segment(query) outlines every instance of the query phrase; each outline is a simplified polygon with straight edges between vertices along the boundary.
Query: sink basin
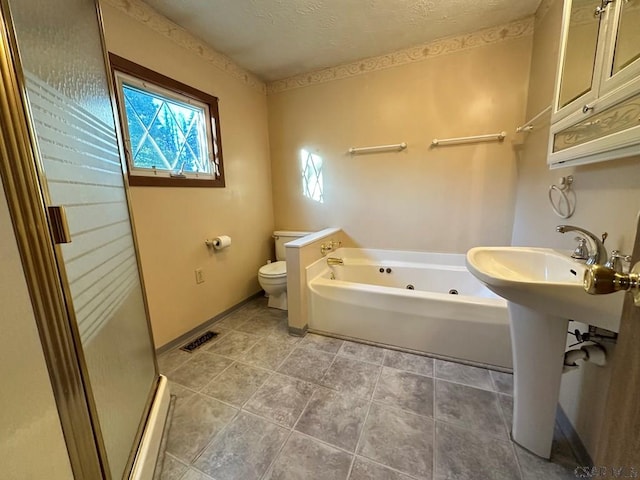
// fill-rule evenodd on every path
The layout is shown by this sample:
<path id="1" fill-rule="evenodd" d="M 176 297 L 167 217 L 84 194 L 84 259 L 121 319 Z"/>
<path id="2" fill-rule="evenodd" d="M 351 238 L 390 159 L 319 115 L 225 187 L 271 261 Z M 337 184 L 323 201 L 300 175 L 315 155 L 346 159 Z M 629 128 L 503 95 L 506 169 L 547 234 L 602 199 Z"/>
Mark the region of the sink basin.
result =
<path id="1" fill-rule="evenodd" d="M 624 294 L 591 296 L 584 291 L 582 280 L 586 266 L 573 260 L 558 250 L 543 248 L 509 247 L 477 247 L 468 251 L 466 260 L 469 271 L 495 293 L 507 300 L 509 314 L 514 368 L 514 405 L 512 431 L 513 440 L 530 451 L 542 457 L 549 458 L 551 449 L 565 353 L 569 319 L 612 330 L 618 331 Z"/>
<path id="2" fill-rule="evenodd" d="M 590 295 L 583 290 L 583 278 L 585 265 L 575 261 L 562 252 L 547 248 L 509 247 L 476 247 L 467 252 L 467 266 L 470 272 L 496 294 L 508 300 L 544 313 L 577 321 L 618 332 L 623 298 L 623 294 L 600 296 Z"/>

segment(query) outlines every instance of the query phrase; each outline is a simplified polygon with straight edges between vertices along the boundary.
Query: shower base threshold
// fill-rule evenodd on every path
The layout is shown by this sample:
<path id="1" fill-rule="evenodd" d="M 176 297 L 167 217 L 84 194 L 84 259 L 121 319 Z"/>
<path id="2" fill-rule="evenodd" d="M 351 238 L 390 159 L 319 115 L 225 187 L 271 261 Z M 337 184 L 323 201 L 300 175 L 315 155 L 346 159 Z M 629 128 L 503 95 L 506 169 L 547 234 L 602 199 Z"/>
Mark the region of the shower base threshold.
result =
<path id="1" fill-rule="evenodd" d="M 152 480 L 160 449 L 164 432 L 170 404 L 170 396 L 168 380 L 164 375 L 160 375 L 156 392 L 136 457 L 128 480 Z"/>

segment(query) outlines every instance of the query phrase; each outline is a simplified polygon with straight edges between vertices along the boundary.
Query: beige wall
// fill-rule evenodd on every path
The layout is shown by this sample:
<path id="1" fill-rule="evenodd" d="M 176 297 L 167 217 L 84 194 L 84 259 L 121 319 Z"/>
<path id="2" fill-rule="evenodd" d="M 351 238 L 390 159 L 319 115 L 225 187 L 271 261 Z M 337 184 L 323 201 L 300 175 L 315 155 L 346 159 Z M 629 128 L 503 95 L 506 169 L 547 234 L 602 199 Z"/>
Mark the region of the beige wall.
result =
<path id="1" fill-rule="evenodd" d="M 56 406 L 39 337 L 1 182 L 0 183 L 0 272 L 0 304 L 3 308 L 0 317 L 0 382 L 2 389 L 0 396 L 0 477 L 10 479 L 46 479 L 60 480 L 73 478 Z"/>
<path id="2" fill-rule="evenodd" d="M 342 228 L 360 247 L 453 252 L 464 252 L 472 246 L 510 244 L 515 196 L 515 153 L 509 137 L 506 142 L 429 148 L 432 139 L 499 132 L 505 129 L 510 135 L 523 120 L 530 59 L 531 36 L 434 57 L 419 62 L 269 95 L 269 121 L 276 227 L 284 229 L 318 230 L 328 225 Z M 302 196 L 299 150 L 305 146 L 324 158 L 325 204 L 319 204 Z M 408 142 L 408 150 L 401 152 L 351 156 L 346 153 L 349 147 L 379 145 Z"/>
<path id="3" fill-rule="evenodd" d="M 640 209 L 640 157 L 629 158 L 580 167 L 549 170 L 546 163 L 548 134 L 548 122 L 527 135 L 517 163 L 518 169 L 517 197 L 512 244 L 572 249 L 575 244 L 573 234 L 562 235 L 555 232 L 555 226 L 562 223 L 581 226 L 597 234 L 607 231 L 609 235 L 606 244 L 609 251 L 616 248 L 631 253 L 635 234 L 635 219 Z M 561 404 L 590 454 L 595 456 L 610 375 L 609 369 L 586 364 L 580 370 L 564 374 L 561 391 Z M 527 117 L 531 117 L 549 105 L 552 99 L 560 31 L 562 2 L 556 0 L 546 15 L 536 20 L 533 49 Z M 559 176 L 573 174 L 577 203 L 575 214 L 565 221 L 554 214 L 548 202 L 547 193 L 550 184 L 557 183 Z M 612 347 L 607 347 L 610 355 L 614 353 Z"/>
<path id="4" fill-rule="evenodd" d="M 218 97 L 219 102 L 226 189 L 131 187 L 133 213 L 154 336 L 158 348 L 259 291 L 257 269 L 273 256 L 271 235 L 274 224 L 273 220 L 267 120 L 267 103 L 265 94 L 223 72 L 192 51 L 187 50 L 107 4 L 103 4 L 107 48 L 116 54 Z M 228 249 L 214 254 L 205 247 L 204 240 L 222 234 L 231 235 L 234 244 Z M 205 282 L 199 285 L 195 282 L 195 268 L 203 268 Z"/>

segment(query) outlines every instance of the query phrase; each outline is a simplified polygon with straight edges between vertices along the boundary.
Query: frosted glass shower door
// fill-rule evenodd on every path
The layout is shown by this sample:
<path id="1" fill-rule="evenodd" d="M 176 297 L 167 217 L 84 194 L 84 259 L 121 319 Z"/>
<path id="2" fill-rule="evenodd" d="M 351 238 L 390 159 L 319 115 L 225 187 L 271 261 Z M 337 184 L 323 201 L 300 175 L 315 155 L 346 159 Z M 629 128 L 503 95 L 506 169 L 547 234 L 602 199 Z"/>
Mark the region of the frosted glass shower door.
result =
<path id="1" fill-rule="evenodd" d="M 96 5 L 93 0 L 10 0 L 9 4 L 22 65 L 29 109 L 44 177 L 41 181 L 47 204 L 65 206 L 72 242 L 61 246 L 58 261 L 64 282 L 79 347 L 94 423 L 111 478 L 122 478 L 127 472 L 157 379 L 155 357 L 145 309 L 119 152 Z"/>

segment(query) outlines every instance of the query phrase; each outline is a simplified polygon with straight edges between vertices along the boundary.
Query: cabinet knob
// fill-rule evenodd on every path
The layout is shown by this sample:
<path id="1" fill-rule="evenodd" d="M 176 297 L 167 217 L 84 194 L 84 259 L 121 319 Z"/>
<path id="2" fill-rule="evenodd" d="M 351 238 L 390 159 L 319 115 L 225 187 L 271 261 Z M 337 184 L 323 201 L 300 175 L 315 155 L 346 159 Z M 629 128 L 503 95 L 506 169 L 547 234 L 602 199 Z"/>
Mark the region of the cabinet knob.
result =
<path id="1" fill-rule="evenodd" d="M 582 111 L 585 114 L 589 113 L 589 112 L 594 110 L 594 107 L 587 104 L 583 106 Z"/>

